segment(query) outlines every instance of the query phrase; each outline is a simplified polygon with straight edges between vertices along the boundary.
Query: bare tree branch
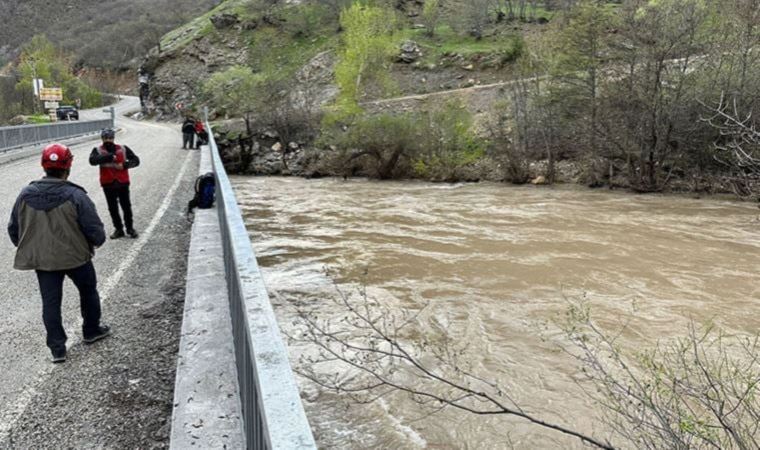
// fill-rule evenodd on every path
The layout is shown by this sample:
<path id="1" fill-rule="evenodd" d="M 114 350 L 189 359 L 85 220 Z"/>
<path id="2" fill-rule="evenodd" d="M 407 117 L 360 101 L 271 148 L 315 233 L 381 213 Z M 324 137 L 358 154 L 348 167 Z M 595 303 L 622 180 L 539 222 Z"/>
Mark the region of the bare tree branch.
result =
<path id="1" fill-rule="evenodd" d="M 365 289 L 360 289 L 357 296 L 351 296 L 336 286 L 336 302 L 346 313 L 338 323 L 318 318 L 315 314 L 302 308 L 298 310 L 301 331 L 290 339 L 308 343 L 319 349 L 319 355 L 305 358 L 295 371 L 323 388 L 336 392 L 350 394 L 359 402 L 372 402 L 394 391 L 404 392 L 420 405 L 434 405 L 434 412 L 450 407 L 478 415 L 509 415 L 519 417 L 535 425 L 574 437 L 597 448 L 614 449 L 611 444 L 561 425 L 548 422 L 527 412 L 510 397 L 507 390 L 459 365 L 455 361 L 459 352 L 449 347 L 450 341 L 437 348 L 424 341 L 419 348 L 415 343 L 406 344 L 402 333 L 416 321 L 424 309 L 408 313 L 390 310 L 369 299 Z M 340 362 L 354 369 L 354 376 L 342 376 L 334 372 L 334 362 Z M 433 353 L 437 365 L 429 366 L 420 356 Z"/>

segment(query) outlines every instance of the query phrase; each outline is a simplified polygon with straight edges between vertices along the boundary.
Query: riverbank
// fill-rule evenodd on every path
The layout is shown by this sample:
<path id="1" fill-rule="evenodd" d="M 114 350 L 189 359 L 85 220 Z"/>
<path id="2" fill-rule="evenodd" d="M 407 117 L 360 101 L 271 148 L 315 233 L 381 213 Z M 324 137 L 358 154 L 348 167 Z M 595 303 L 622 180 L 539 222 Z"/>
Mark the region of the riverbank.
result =
<path id="1" fill-rule="evenodd" d="M 623 168 L 599 169 L 606 162 L 572 159 L 565 159 L 554 162 L 554 182 L 549 182 L 549 161 L 545 159 L 526 161 L 520 167 L 521 175 L 519 180 L 514 180 L 514 168 L 509 161 L 502 156 L 485 153 L 476 160 L 450 171 L 444 179 L 439 176 L 417 172 L 412 176 L 400 176 L 397 180 L 407 179 L 434 182 L 496 182 L 514 184 L 555 185 L 573 185 L 605 189 L 628 191 L 633 194 L 654 193 L 700 198 L 705 197 L 738 200 L 757 200 L 751 196 L 739 194 L 734 180 L 727 175 L 705 174 L 686 174 L 672 175 L 662 189 L 655 192 L 643 192 L 630 182 L 630 176 Z M 252 137 L 245 136 L 245 127 L 243 121 L 228 121 L 214 129 L 215 137 L 226 168 L 229 174 L 264 176 L 293 176 L 307 178 L 336 177 L 343 178 L 375 178 L 351 153 L 341 152 L 333 146 L 323 149 L 302 143 L 293 142 L 283 143 L 275 132 L 268 130 L 258 132 Z"/>

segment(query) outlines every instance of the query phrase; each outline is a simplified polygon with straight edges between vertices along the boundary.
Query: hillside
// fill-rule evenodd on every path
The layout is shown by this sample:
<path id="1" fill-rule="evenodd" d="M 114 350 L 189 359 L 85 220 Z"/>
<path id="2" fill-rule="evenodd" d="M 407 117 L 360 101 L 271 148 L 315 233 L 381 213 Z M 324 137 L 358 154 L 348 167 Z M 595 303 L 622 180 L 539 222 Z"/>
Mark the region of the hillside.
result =
<path id="1" fill-rule="evenodd" d="M 112 69 L 134 67 L 148 50 L 155 45 L 161 35 L 218 4 L 220 0 L 196 0 L 191 2 L 180 0 L 61 0 L 53 2 L 42 0 L 1 0 L 0 5 L 0 21 L 3 25 L 0 29 L 0 67 L 19 54 L 20 47 L 36 34 L 44 34 L 59 46 L 75 55 L 77 65 Z"/>
<path id="2" fill-rule="evenodd" d="M 757 2 L 722 2 L 717 0 L 605 1 L 377 0 L 369 3 L 346 0 L 277 1 L 227 0 L 211 11 L 163 37 L 163 53 L 153 53 L 144 66 L 151 75 L 151 108 L 160 116 L 196 115 L 208 105 L 213 119 L 246 118 L 246 126 L 229 126 L 222 137 L 232 169 L 245 173 L 361 176 L 449 181 L 491 179 L 518 183 L 567 181 L 644 191 L 732 192 L 741 197 L 756 198 L 760 193 L 760 158 L 753 112 L 760 104 L 760 60 L 755 54 L 760 42 Z M 454 93 L 393 103 L 373 100 L 457 89 Z M 495 83 L 491 90 L 461 89 Z M 737 120 L 748 114 L 752 121 Z"/>
<path id="3" fill-rule="evenodd" d="M 161 54 L 154 49 L 143 67 L 153 76 L 151 96 L 157 112 L 162 115 L 175 115 L 174 106 L 179 103 L 191 108 L 207 100 L 201 94 L 204 83 L 214 75 L 236 66 L 247 66 L 261 81 L 306 90 L 321 104 L 327 104 L 336 94 L 333 67 L 343 34 L 339 27 L 337 5 L 348 6 L 350 1 L 328 0 L 296 2 L 263 2 L 259 0 L 227 0 L 213 10 L 172 31 L 162 38 Z M 540 14 L 536 20 L 506 22 L 485 26 L 482 38 L 473 37 L 462 31 L 465 26 L 449 15 L 441 18 L 434 35 L 429 36 L 422 22 L 422 2 L 401 0 L 392 3 L 399 19 L 399 32 L 394 36 L 392 62 L 389 69 L 392 80 L 382 86 L 370 86 L 360 95 L 363 102 L 390 97 L 426 93 L 505 81 L 514 78 L 514 63 L 523 51 L 528 36 L 541 32 L 552 13 L 540 10 L 531 14 Z M 306 86 L 304 80 L 311 77 L 316 85 Z"/>

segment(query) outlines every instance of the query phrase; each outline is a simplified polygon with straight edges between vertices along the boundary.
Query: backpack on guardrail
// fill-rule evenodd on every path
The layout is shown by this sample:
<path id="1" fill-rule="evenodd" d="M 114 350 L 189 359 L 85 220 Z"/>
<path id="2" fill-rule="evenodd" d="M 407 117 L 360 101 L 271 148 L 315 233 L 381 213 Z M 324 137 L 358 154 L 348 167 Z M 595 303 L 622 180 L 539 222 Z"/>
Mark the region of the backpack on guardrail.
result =
<path id="1" fill-rule="evenodd" d="M 209 172 L 197 177 L 195 184 L 195 195 L 192 200 L 188 203 L 188 208 L 187 213 L 190 214 L 194 208 L 204 209 L 208 209 L 213 206 L 215 199 L 215 195 L 216 179 L 214 173 Z"/>

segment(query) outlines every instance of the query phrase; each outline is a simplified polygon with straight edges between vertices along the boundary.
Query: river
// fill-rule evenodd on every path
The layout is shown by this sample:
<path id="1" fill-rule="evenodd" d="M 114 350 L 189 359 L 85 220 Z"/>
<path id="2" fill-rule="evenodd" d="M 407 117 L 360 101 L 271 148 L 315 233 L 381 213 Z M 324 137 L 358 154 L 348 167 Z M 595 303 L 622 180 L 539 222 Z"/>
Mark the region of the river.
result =
<path id="1" fill-rule="evenodd" d="M 598 417 L 600 410 L 579 388 L 580 370 L 575 360 L 559 349 L 560 334 L 551 326 L 567 310 L 568 300 L 586 298 L 599 322 L 611 331 L 624 322 L 630 325 L 623 338 L 627 348 L 646 348 L 659 340 L 684 335 L 690 320 L 715 322 L 729 331 L 754 332 L 760 329 L 760 238 L 760 212 L 755 204 L 719 200 L 590 190 L 579 187 L 519 187 L 495 183 L 461 184 L 324 179 L 233 177 L 233 182 L 260 265 L 283 332 L 293 333 L 296 305 L 307 303 L 325 317 L 342 313 L 328 300 L 336 295 L 336 284 L 350 292 L 359 284 L 366 284 L 368 296 L 393 307 L 415 310 L 428 305 L 414 325 L 421 336 L 444 330 L 457 342 L 470 344 L 464 358 L 473 372 L 486 379 L 498 381 L 523 408 L 550 421 L 607 437 Z M 439 449 L 580 448 L 580 442 L 505 416 L 482 417 L 450 409 L 434 414 L 402 395 L 391 395 L 368 405 L 354 404 L 342 395 L 324 392 L 303 378 L 299 378 L 309 419 L 321 448 L 434 448 Z M 299 343 L 290 347 L 292 363 L 313 350 Z"/>

